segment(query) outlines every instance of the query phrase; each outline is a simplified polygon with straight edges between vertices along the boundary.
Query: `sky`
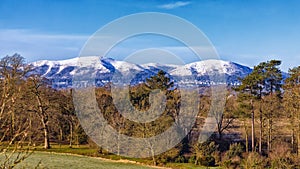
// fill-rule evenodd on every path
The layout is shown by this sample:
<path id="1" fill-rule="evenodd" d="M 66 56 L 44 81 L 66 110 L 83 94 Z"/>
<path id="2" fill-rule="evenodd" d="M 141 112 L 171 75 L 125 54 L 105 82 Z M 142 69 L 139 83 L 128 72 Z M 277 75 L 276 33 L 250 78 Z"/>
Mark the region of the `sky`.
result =
<path id="1" fill-rule="evenodd" d="M 105 0 L 101 1 L 97 0 L 25 0 L 21 1 L 17 0 L 0 0 L 0 57 L 17 53 L 21 54 L 29 62 L 40 60 L 62 60 L 77 57 L 89 37 L 106 24 L 114 20 L 127 15 L 144 12 L 160 12 L 175 15 L 184 19 L 190 22 L 199 28 L 209 39 L 215 47 L 221 59 L 235 62 L 252 67 L 263 61 L 274 59 L 282 60 L 282 70 L 286 71 L 290 68 L 300 65 L 300 2 L 296 0 L 255 0 L 251 1 L 241 0 L 193 0 L 189 1 L 159 0 Z M 117 51 L 119 55 L 126 54 L 138 45 L 141 47 L 158 47 L 166 49 L 173 47 L 181 48 L 180 44 L 161 38 L 146 36 L 146 37 L 130 39 L 124 47 L 127 52 Z"/>

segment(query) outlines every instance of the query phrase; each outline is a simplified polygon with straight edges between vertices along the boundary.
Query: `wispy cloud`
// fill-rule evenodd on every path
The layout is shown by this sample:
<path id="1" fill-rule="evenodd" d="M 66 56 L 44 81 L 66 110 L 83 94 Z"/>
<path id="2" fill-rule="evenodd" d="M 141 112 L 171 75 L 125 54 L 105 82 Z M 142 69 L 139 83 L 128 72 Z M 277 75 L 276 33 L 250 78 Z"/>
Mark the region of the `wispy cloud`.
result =
<path id="1" fill-rule="evenodd" d="M 165 9 L 173 9 L 189 5 L 190 4 L 192 3 L 189 1 L 178 1 L 176 2 L 167 4 L 159 5 L 158 8 Z"/>
<path id="2" fill-rule="evenodd" d="M 17 29 L 0 29 L 0 41 L 1 47 L 0 54 L 0 58 L 7 55 L 11 55 L 15 53 L 18 53 L 25 57 L 27 61 L 32 61 L 44 59 L 63 59 L 67 57 L 73 57 L 78 56 L 81 48 L 89 37 L 85 35 L 59 34 L 43 33 L 31 30 Z"/>

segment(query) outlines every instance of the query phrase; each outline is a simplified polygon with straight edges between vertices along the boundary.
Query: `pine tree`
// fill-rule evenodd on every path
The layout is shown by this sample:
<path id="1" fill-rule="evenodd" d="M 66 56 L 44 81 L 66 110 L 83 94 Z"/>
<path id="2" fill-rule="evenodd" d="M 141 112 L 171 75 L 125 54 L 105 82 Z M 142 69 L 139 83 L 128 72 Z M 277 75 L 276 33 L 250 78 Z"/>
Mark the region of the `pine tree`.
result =
<path id="1" fill-rule="evenodd" d="M 284 99 L 283 97 L 284 105 L 284 109 L 290 121 L 291 135 L 291 142 L 293 150 L 293 152 L 296 152 L 299 156 L 300 152 L 300 66 L 289 70 L 289 77 L 285 80 L 284 91 Z"/>
<path id="2" fill-rule="evenodd" d="M 273 129 L 273 118 L 277 116 L 278 116 L 280 108 L 282 83 L 282 75 L 281 70 L 277 67 L 281 65 L 281 61 L 276 60 L 272 60 L 265 63 L 264 72 L 264 78 L 265 84 L 264 89 L 265 93 L 263 98 L 264 106 L 265 106 L 264 113 L 265 117 L 267 121 L 267 144 L 268 152 L 270 152 L 272 147 L 273 133 L 272 135 Z"/>
<path id="3" fill-rule="evenodd" d="M 276 60 L 272 60 L 267 62 L 263 62 L 256 66 L 254 68 L 253 72 L 251 73 L 242 80 L 242 85 L 238 89 L 240 92 L 248 94 L 247 100 L 249 100 L 251 105 L 252 127 L 252 150 L 255 145 L 254 141 L 255 137 L 254 121 L 255 121 L 254 101 L 258 101 L 259 119 L 259 153 L 262 153 L 262 149 L 263 127 L 264 126 L 263 117 L 264 114 L 263 109 L 264 97 L 268 96 L 271 97 L 276 96 L 275 100 L 280 98 L 282 83 L 281 84 L 282 78 L 281 70 L 277 67 L 281 64 L 281 61 Z M 267 119 L 268 131 L 267 130 L 268 136 L 268 150 L 272 149 L 271 148 L 272 134 L 272 121 L 274 114 L 275 107 L 274 109 L 269 109 L 265 114 Z M 270 102 L 270 106 L 277 105 Z M 273 94 L 276 93 L 276 95 Z"/>
<path id="4" fill-rule="evenodd" d="M 146 80 L 146 85 L 148 89 L 159 89 L 163 91 L 164 91 L 168 90 L 174 86 L 174 82 L 171 82 L 170 78 L 165 75 L 167 74 L 163 71 L 161 70 L 157 73 L 158 74 L 147 79 Z"/>
<path id="5" fill-rule="evenodd" d="M 252 151 L 255 151 L 255 114 L 254 101 L 260 100 L 261 98 L 264 83 L 262 74 L 264 63 L 262 63 L 257 66 L 255 66 L 253 72 L 241 80 L 242 84 L 236 89 L 243 95 L 243 99 L 248 100 L 250 104 L 251 118 L 251 145 Z M 259 147 L 261 148 L 261 135 L 260 133 L 260 138 Z M 262 125 L 260 125 L 260 131 L 262 131 Z M 260 114 L 260 120 L 262 117 L 260 112 Z M 259 149 L 260 152 L 262 150 L 260 149 Z"/>

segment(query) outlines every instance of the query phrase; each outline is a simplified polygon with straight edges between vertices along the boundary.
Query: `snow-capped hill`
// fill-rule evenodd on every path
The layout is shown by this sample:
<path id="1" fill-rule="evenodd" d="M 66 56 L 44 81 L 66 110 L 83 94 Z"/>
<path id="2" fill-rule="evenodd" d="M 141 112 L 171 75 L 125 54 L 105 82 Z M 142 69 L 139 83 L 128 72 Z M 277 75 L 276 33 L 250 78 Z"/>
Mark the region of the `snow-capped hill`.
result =
<path id="1" fill-rule="evenodd" d="M 123 61 L 111 60 L 110 59 L 110 63 L 114 66 L 114 68 L 121 72 L 139 71 L 143 71 L 144 69 L 144 68 L 136 64 L 131 63 Z"/>
<path id="2" fill-rule="evenodd" d="M 34 66 L 44 66 L 42 65 L 57 66 L 62 65 L 69 66 L 73 66 L 77 65 L 78 59 L 79 58 L 74 58 L 70 59 L 58 61 L 44 60 L 42 60 L 30 63 Z"/>
<path id="3" fill-rule="evenodd" d="M 252 69 L 246 66 L 240 65 L 236 63 L 232 62 L 225 61 L 219 60 L 205 60 L 203 61 L 195 62 L 176 68 L 169 73 L 173 76 L 178 77 L 183 80 L 179 83 L 187 85 L 210 85 L 214 84 L 225 83 L 228 85 L 240 85 L 240 81 L 239 78 L 242 78 L 251 73 Z M 184 80 L 188 78 L 188 77 L 193 79 L 189 80 Z"/>
<path id="4" fill-rule="evenodd" d="M 103 68 L 101 64 L 95 64 L 99 62 L 99 57 L 97 56 L 88 56 L 86 57 L 79 57 L 70 59 L 55 61 L 57 60 L 44 60 L 38 61 L 31 63 L 34 66 L 41 66 L 45 65 L 52 66 L 66 66 L 64 67 L 71 66 L 75 66 L 84 67 L 88 65 L 90 67 L 98 68 L 99 69 Z"/>
<path id="5" fill-rule="evenodd" d="M 249 67 L 244 66 L 231 62 L 219 60 L 203 60 L 205 61 L 194 62 L 177 68 L 170 72 L 171 75 L 182 76 L 188 76 L 195 75 L 199 76 L 208 75 L 218 74 L 235 75 L 239 75 L 244 76 L 248 74 L 252 71 Z"/>
<path id="6" fill-rule="evenodd" d="M 181 65 L 166 64 L 152 63 L 148 63 L 146 64 L 145 64 L 140 65 L 146 69 L 148 69 L 154 71 L 162 70 L 168 72 L 170 72 L 175 69 L 179 67 Z"/>
<path id="7" fill-rule="evenodd" d="M 95 56 L 91 56 L 89 57 L 85 57 L 68 59 L 66 60 L 56 61 L 44 60 L 31 63 L 31 64 L 34 68 L 34 72 L 43 76 L 47 78 L 55 76 L 62 77 L 71 77 L 75 72 L 76 68 L 83 67 L 87 65 L 93 69 L 101 72 L 102 73 L 106 73 L 110 71 L 106 67 L 101 64 L 96 64 L 98 59 L 100 58 Z"/>
<path id="8" fill-rule="evenodd" d="M 88 57 L 83 57 L 58 61 L 53 61 L 45 60 L 34 62 L 31 64 L 34 68 L 31 73 L 38 74 L 52 81 L 54 87 L 60 88 L 61 87 L 72 87 L 72 82 L 74 77 L 82 77 L 90 75 L 95 78 L 96 85 L 102 86 L 109 82 L 112 82 L 113 77 L 120 77 L 124 76 L 133 77 L 129 84 L 138 84 L 145 81 L 145 79 L 156 74 L 159 70 L 163 70 L 171 76 L 175 76 L 175 79 L 181 79 L 177 82 L 181 84 L 198 85 L 210 85 L 216 83 L 211 83 L 211 75 L 221 74 L 225 76 L 227 84 L 235 85 L 239 85 L 239 77 L 244 77 L 253 70 L 248 67 L 231 62 L 216 60 L 208 60 L 196 62 L 181 66 L 179 65 L 151 63 L 139 65 L 123 61 L 119 61 L 109 58 L 100 58 L 96 56 L 90 56 Z M 115 82 L 122 83 L 122 81 L 114 78 Z M 192 80 L 187 76 L 193 77 Z"/>

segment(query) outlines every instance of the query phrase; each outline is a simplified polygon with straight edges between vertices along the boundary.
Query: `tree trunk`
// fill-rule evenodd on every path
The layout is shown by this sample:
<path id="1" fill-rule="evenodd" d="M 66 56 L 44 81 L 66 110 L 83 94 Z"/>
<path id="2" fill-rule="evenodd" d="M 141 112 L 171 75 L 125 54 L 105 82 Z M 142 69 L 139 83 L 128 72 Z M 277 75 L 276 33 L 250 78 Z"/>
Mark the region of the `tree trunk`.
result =
<path id="1" fill-rule="evenodd" d="M 268 130 L 267 143 L 267 151 L 270 152 L 270 140 L 271 142 L 270 137 L 270 121 L 269 123 L 270 119 L 268 119 Z"/>
<path id="2" fill-rule="evenodd" d="M 14 134 L 15 120 L 15 115 L 13 111 L 10 111 L 10 138 L 14 138 L 13 137 L 15 133 Z"/>
<path id="3" fill-rule="evenodd" d="M 151 147 L 151 152 L 153 163 L 154 166 L 156 166 L 155 152 L 154 151 L 152 145 Z"/>
<path id="4" fill-rule="evenodd" d="M 272 126 L 271 117 L 269 117 L 268 122 L 268 143 L 267 144 L 268 148 L 268 152 L 272 151 L 271 150 L 271 146 L 272 136 Z"/>
<path id="5" fill-rule="evenodd" d="M 297 145 L 297 154 L 299 158 L 300 156 L 300 123 L 298 123 L 298 129 L 296 133 L 297 135 L 297 141 L 296 139 Z M 299 112 L 297 116 L 298 118 L 296 119 L 300 120 L 300 114 Z"/>
<path id="6" fill-rule="evenodd" d="M 298 130 L 297 137 L 297 152 L 299 158 L 300 156 L 300 133 Z M 300 127 L 300 124 L 299 125 Z"/>
<path id="7" fill-rule="evenodd" d="M 295 149 L 295 142 L 294 133 L 294 129 L 292 129 L 291 136 L 291 142 L 292 148 L 292 152 L 296 152 Z"/>
<path id="8" fill-rule="evenodd" d="M 47 149 L 51 148 L 49 138 L 49 131 L 47 123 L 48 123 L 48 118 L 44 109 L 43 106 L 41 99 L 37 91 L 36 96 L 36 98 L 38 102 L 39 110 L 39 116 L 40 116 L 43 127 L 44 133 L 44 148 Z"/>
<path id="9" fill-rule="evenodd" d="M 70 128 L 70 136 L 69 143 L 69 147 L 72 148 L 73 136 L 73 126 L 71 122 L 69 122 Z"/>
<path id="10" fill-rule="evenodd" d="M 32 131 L 32 119 L 31 114 L 29 114 L 30 118 L 29 116 L 29 131 Z M 32 139 L 32 132 L 30 132 L 29 138 L 29 142 L 31 146 L 33 144 Z"/>
<path id="11" fill-rule="evenodd" d="M 261 102 L 260 105 L 260 111 L 259 109 L 260 113 L 260 120 L 259 135 L 259 154 L 262 154 L 262 144 L 263 130 L 263 119 L 262 115 Z"/>
<path id="12" fill-rule="evenodd" d="M 50 144 L 49 133 L 48 126 L 46 121 L 43 117 L 42 121 L 44 133 L 44 148 L 46 149 L 50 149 L 51 148 Z"/>
<path id="13" fill-rule="evenodd" d="M 270 123 L 271 121 L 270 128 L 270 150 L 272 150 L 272 142 L 273 136 L 272 138 L 273 134 L 272 132 L 273 126 L 273 121 L 271 118 L 271 120 Z"/>
<path id="14" fill-rule="evenodd" d="M 10 111 L 9 109 L 10 113 L 10 136 L 12 139 L 15 134 L 15 111 L 13 106 L 11 106 L 9 107 Z M 15 100 L 13 95 L 11 99 L 12 105 L 16 104 L 15 103 Z"/>
<path id="15" fill-rule="evenodd" d="M 246 146 L 246 150 L 247 154 L 249 150 L 249 145 L 248 134 L 246 122 L 245 120 L 243 121 L 244 125 L 245 136 L 245 140 L 246 144 L 245 142 Z"/>
<path id="16" fill-rule="evenodd" d="M 223 118 L 222 115 L 219 119 L 219 114 L 214 115 L 216 116 L 217 127 L 218 133 L 218 139 L 221 140 L 222 140 L 222 127 L 223 123 L 222 125 L 223 121 L 222 123 Z"/>
<path id="17" fill-rule="evenodd" d="M 254 111 L 253 100 L 251 100 L 251 105 L 252 109 L 251 112 L 252 110 L 251 115 L 252 121 L 251 126 L 252 138 L 251 142 L 252 140 L 252 152 L 256 151 L 255 150 L 255 125 L 254 127 L 255 123 L 255 118 Z"/>
<path id="18" fill-rule="evenodd" d="M 6 98 L 7 98 L 6 89 L 5 85 L 4 85 L 2 93 L 3 93 L 1 98 L 2 102 L 0 113 L 0 121 L 3 117 L 3 115 L 6 105 L 6 101 L 7 103 Z"/>
<path id="19" fill-rule="evenodd" d="M 220 129 L 218 132 L 219 136 L 219 140 L 222 140 L 222 131 Z"/>
<path id="20" fill-rule="evenodd" d="M 62 142 L 63 138 L 63 131 L 61 126 L 60 128 L 60 135 L 59 140 L 60 138 L 59 142 L 60 140 L 59 146 L 61 147 Z"/>
<path id="21" fill-rule="evenodd" d="M 77 148 L 79 148 L 79 137 L 77 133 L 76 136 L 76 142 L 77 146 L 76 144 Z"/>

